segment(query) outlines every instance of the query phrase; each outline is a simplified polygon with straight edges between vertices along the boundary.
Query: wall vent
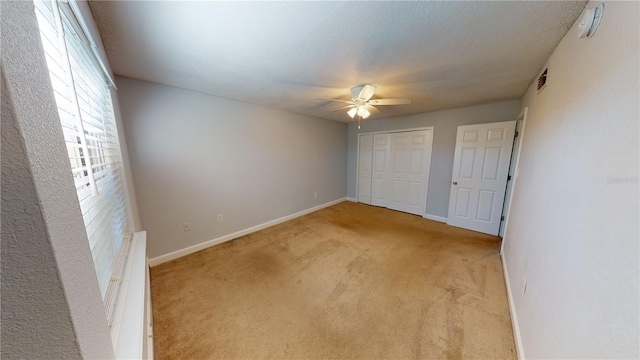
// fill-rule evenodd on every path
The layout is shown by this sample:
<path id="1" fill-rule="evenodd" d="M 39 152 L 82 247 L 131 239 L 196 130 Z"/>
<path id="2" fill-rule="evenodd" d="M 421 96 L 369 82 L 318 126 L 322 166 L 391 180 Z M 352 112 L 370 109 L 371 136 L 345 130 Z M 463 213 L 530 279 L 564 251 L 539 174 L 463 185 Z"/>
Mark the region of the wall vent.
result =
<path id="1" fill-rule="evenodd" d="M 538 94 L 546 87 L 548 75 L 548 67 L 546 67 L 538 78 L 537 85 L 537 92 Z"/>

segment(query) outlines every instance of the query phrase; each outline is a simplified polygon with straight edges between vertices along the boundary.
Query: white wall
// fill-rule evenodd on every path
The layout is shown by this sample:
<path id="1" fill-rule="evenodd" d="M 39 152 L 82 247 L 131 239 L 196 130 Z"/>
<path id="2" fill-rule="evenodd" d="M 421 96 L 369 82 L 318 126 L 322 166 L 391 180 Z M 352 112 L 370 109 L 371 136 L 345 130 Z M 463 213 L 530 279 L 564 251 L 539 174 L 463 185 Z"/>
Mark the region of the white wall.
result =
<path id="1" fill-rule="evenodd" d="M 446 218 L 448 214 L 449 194 L 451 183 L 457 126 L 464 125 L 515 120 L 518 114 L 520 103 L 519 99 L 488 104 L 426 113 L 408 116 L 384 119 L 363 121 L 361 125 L 361 129 L 357 129 L 357 123 L 349 123 L 348 156 L 348 196 L 356 199 L 357 148 L 358 133 L 396 130 L 430 126 L 434 126 L 434 135 L 429 184 L 427 199 L 427 213 Z"/>
<path id="2" fill-rule="evenodd" d="M 172 87 L 117 76 L 121 110 L 143 230 L 148 231 L 149 255 L 152 258 L 185 248 L 329 202 L 346 197 L 346 164 L 347 130 L 346 124 L 291 113 Z M 191 223 L 192 231 L 183 231 L 183 223 Z M 223 222 L 216 222 L 216 214 L 223 214 Z"/>
<path id="3" fill-rule="evenodd" d="M 504 248 L 504 253 L 525 356 L 529 358 L 639 358 L 639 193 L 638 189 L 639 161 L 639 2 L 606 2 L 602 23 L 592 39 L 577 39 L 575 24 L 550 57 L 548 86 L 539 96 L 533 84 L 523 98 L 523 105 L 529 108 L 520 162 L 520 166 Z M 522 294 L 523 278 L 528 282 L 526 296 Z M 597 5 L 591 2 L 587 8 Z"/>
<path id="4" fill-rule="evenodd" d="M 114 357 L 112 345 L 85 229 L 75 188 L 49 77 L 32 2 L 28 1 L 2 2 L 2 197 L 2 273 L 2 358 L 51 359 L 106 359 Z"/>
<path id="5" fill-rule="evenodd" d="M 122 175 L 125 181 L 125 185 L 123 189 L 125 200 L 128 206 L 129 216 L 129 230 L 135 232 L 141 231 L 142 230 L 136 196 L 131 170 L 128 147 L 126 143 L 126 139 L 124 133 L 124 129 L 120 107 L 118 91 L 112 87 L 110 88 L 112 101 L 114 109 L 114 116 L 118 134 L 123 166 L 123 171 Z"/>

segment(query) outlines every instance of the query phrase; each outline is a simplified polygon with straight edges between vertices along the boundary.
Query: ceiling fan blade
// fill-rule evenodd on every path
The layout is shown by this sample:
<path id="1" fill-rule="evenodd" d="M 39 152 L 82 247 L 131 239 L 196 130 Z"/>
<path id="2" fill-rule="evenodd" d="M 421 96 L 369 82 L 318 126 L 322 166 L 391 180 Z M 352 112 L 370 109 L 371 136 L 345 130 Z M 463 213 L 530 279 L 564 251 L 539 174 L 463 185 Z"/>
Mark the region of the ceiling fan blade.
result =
<path id="1" fill-rule="evenodd" d="M 342 110 L 355 107 L 357 105 L 351 104 L 353 105 L 349 105 L 335 109 L 336 110 L 332 110 L 333 112 Z"/>
<path id="2" fill-rule="evenodd" d="M 336 99 L 331 99 L 321 98 L 316 100 L 325 101 L 329 101 L 338 102 L 342 103 L 353 104 L 353 101 L 342 100 Z"/>
<path id="3" fill-rule="evenodd" d="M 371 114 L 375 114 L 379 113 L 379 110 L 373 106 L 369 104 L 368 105 L 367 103 L 366 108 Z"/>
<path id="4" fill-rule="evenodd" d="M 368 104 L 373 105 L 400 105 L 409 104 L 411 103 L 411 99 L 374 99 L 376 100 L 372 100 L 368 101 Z"/>
<path id="5" fill-rule="evenodd" d="M 361 86 L 356 86 L 351 88 L 350 91 L 352 100 L 355 101 L 359 98 L 360 93 L 363 88 L 363 85 L 359 85 Z"/>
<path id="6" fill-rule="evenodd" d="M 359 98 L 366 100 L 368 100 L 374 95 L 376 88 L 376 86 L 375 86 L 367 84 L 362 87 L 362 89 L 359 94 Z"/>

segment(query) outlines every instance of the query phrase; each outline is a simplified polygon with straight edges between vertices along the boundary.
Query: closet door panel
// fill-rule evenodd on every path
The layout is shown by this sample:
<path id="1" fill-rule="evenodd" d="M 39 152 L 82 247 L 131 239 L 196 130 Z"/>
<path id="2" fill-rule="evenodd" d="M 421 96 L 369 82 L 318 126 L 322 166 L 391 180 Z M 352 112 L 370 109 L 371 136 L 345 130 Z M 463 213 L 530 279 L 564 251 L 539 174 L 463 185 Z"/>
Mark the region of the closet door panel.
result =
<path id="1" fill-rule="evenodd" d="M 389 156 L 390 134 L 375 134 L 373 142 L 373 164 L 372 187 L 372 193 L 371 204 L 378 206 L 386 206 L 387 202 L 387 186 L 389 174 Z"/>
<path id="2" fill-rule="evenodd" d="M 389 198 L 387 204 L 388 208 L 401 211 L 405 211 L 406 198 L 407 194 L 407 174 L 409 166 L 409 143 L 410 139 L 408 133 L 395 133 L 391 135 L 391 154 L 389 190 Z"/>
<path id="3" fill-rule="evenodd" d="M 409 166 L 407 173 L 407 197 L 405 211 L 411 213 L 423 216 L 426 212 L 426 198 L 431 154 L 432 130 L 422 130 L 410 133 L 408 146 L 410 155 Z"/>
<path id="4" fill-rule="evenodd" d="M 366 204 L 371 204 L 372 169 L 373 161 L 373 135 L 361 135 L 359 139 L 358 160 L 358 176 L 357 201 Z"/>

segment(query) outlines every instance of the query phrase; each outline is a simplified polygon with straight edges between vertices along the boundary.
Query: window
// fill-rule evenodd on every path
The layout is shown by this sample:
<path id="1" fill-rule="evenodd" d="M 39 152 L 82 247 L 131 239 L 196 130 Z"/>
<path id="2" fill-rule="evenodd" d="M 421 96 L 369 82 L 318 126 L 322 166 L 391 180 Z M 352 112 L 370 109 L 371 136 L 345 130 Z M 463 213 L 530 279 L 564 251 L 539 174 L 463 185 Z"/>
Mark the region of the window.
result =
<path id="1" fill-rule="evenodd" d="M 67 149 L 74 181 L 87 234 L 96 273 L 109 324 L 111 326 L 126 256 L 130 242 L 129 213 L 125 199 L 125 188 L 121 155 L 111 96 L 107 78 L 69 4 L 55 1 L 34 0 L 35 9 L 52 85 Z"/>

